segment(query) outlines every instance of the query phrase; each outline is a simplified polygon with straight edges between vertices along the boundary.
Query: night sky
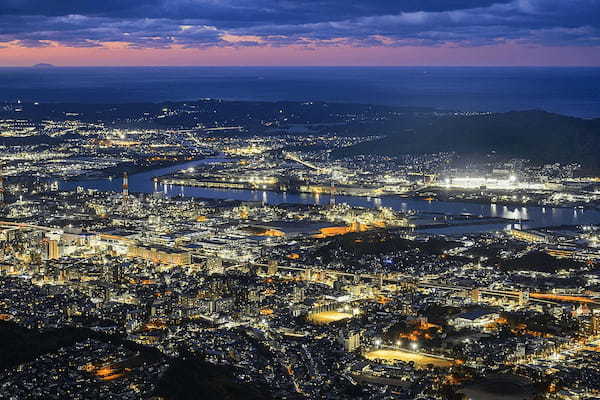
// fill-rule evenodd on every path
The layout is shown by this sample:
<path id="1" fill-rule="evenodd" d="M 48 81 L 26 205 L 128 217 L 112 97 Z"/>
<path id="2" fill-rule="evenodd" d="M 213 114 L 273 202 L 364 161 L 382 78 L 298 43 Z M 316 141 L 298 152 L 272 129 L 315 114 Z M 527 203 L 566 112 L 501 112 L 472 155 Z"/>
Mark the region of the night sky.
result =
<path id="1" fill-rule="evenodd" d="M 580 65 L 600 66 L 600 0 L 519 0 L 509 1 L 445 0 L 441 1 L 423 0 L 0 0 L 0 66 L 15 66 L 46 62 L 61 65 L 388 65 Z"/>

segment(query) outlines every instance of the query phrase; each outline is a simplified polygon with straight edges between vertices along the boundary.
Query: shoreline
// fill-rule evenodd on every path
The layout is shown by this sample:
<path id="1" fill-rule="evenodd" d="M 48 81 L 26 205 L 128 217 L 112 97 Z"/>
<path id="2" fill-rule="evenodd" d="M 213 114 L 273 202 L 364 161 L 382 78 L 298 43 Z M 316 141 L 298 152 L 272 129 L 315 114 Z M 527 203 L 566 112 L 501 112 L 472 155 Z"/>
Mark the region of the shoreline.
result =
<path id="1" fill-rule="evenodd" d="M 463 199 L 449 198 L 447 191 L 437 192 L 435 198 L 429 199 L 429 195 L 421 194 L 414 192 L 405 194 L 399 193 L 388 193 L 380 194 L 365 192 L 361 193 L 350 193 L 338 192 L 334 196 L 380 199 L 386 198 L 395 199 L 405 199 L 413 201 L 419 201 L 434 202 L 475 204 L 487 206 L 516 207 L 531 207 L 555 209 L 574 209 L 600 211 L 600 204 L 591 205 L 578 203 L 550 205 L 516 201 L 501 201 L 491 202 L 487 199 Z M 138 174 L 146 174 L 155 170 L 159 172 L 162 168 L 169 168 L 188 163 L 214 159 L 226 159 L 225 154 L 214 154 L 201 157 L 186 159 L 159 161 L 150 165 L 137 165 L 133 163 L 124 163 L 115 167 L 100 171 L 97 176 L 83 175 L 60 179 L 65 182 L 74 182 L 78 181 L 85 182 L 107 179 L 121 179 L 121 175 L 125 172 L 129 173 L 130 182 Z M 201 181 L 198 185 L 191 182 L 183 183 L 179 180 L 172 177 L 172 173 L 154 175 L 151 177 L 161 184 L 190 188 L 200 188 L 218 190 L 228 190 L 241 192 L 250 191 L 270 192 L 280 194 L 313 195 L 331 196 L 331 193 L 317 193 L 313 191 L 293 190 L 283 191 L 273 184 L 265 185 L 265 187 L 257 187 L 244 183 L 215 182 Z M 364 188 L 357 188 L 358 192 Z M 202 184 L 204 182 L 209 184 Z"/>
<path id="2" fill-rule="evenodd" d="M 424 195 L 405 195 L 397 193 L 380 194 L 338 193 L 334 196 L 341 196 L 363 198 L 390 198 L 407 199 L 415 201 L 420 200 L 428 202 L 462 203 L 488 205 L 518 207 L 534 207 L 556 209 L 570 209 L 575 208 L 585 210 L 592 210 L 596 211 L 600 210 L 599 206 L 581 205 L 582 204 L 570 205 L 548 205 L 542 204 L 505 201 L 490 202 L 482 200 L 472 199 L 458 199 L 450 198 L 428 200 Z M 215 189 L 241 191 L 262 191 L 283 194 L 283 193 L 331 196 L 331 193 L 316 193 L 313 191 L 291 190 L 285 191 L 279 190 L 270 185 L 263 188 L 254 187 L 240 183 L 214 182 L 201 183 L 195 184 L 192 182 L 181 183 L 181 180 L 170 178 L 163 178 L 158 176 L 155 177 L 160 184 L 189 188 Z"/>

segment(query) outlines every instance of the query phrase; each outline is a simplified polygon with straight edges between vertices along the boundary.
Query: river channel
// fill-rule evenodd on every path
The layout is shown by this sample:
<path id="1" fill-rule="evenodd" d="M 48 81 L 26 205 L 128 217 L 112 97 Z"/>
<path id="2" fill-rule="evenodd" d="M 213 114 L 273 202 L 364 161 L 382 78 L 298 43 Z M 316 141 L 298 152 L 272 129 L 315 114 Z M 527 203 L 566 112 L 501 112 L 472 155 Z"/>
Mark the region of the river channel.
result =
<path id="1" fill-rule="evenodd" d="M 600 224 L 600 211 L 589 209 L 544 207 L 536 206 L 512 206 L 456 202 L 432 201 L 404 198 L 397 196 L 384 196 L 375 198 L 352 196 L 336 196 L 335 201 L 339 203 L 346 203 L 352 206 L 369 207 L 387 207 L 400 211 L 414 210 L 419 213 L 436 213 L 448 215 L 470 214 L 487 217 L 498 217 L 522 221 L 522 228 L 534 228 L 567 225 L 583 225 Z M 133 193 L 151 193 L 155 191 L 162 191 L 168 196 L 182 196 L 207 199 L 226 199 L 246 201 L 258 201 L 274 205 L 283 203 L 324 205 L 330 202 L 330 196 L 306 193 L 294 193 L 190 187 L 157 184 L 153 183 L 153 177 L 170 174 L 180 170 L 208 163 L 223 162 L 224 158 L 208 158 L 137 173 L 129 176 L 129 190 Z M 122 186 L 122 177 L 111 179 L 107 178 L 92 180 L 73 180 L 61 182 L 61 190 L 74 190 L 77 186 L 104 191 L 120 191 Z M 500 230 L 508 227 L 507 223 L 489 223 L 491 224 L 455 226 L 430 230 L 434 232 L 444 234 L 456 234 Z"/>

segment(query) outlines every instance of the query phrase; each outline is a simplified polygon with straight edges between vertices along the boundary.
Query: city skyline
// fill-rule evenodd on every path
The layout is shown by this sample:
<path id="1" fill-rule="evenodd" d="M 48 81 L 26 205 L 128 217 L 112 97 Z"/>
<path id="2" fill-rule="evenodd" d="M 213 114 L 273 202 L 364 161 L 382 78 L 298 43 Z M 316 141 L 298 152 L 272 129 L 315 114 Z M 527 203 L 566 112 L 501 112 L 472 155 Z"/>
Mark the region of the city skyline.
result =
<path id="1" fill-rule="evenodd" d="M 183 102 L 86 104 L 82 103 L 5 102 L 0 110 L 0 284 L 0 383 L 5 397 L 15 398 L 243 399 L 482 400 L 494 398 L 538 400 L 593 400 L 600 388 L 600 198 L 598 121 L 536 111 L 498 113 L 311 101 L 235 101 L 204 99 Z"/>

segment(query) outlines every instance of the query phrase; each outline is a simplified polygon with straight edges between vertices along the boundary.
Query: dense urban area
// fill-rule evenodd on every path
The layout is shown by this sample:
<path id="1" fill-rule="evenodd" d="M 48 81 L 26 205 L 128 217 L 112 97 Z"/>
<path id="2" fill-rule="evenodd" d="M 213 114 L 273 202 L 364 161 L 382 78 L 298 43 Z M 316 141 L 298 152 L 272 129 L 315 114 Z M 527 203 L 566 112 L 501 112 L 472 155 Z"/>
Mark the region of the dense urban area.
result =
<path id="1" fill-rule="evenodd" d="M 184 103 L 100 105 L 73 104 L 3 103 L 0 107 L 0 398 L 229 399 L 600 399 L 600 171 L 588 153 L 576 157 L 552 132 L 577 126 L 580 140 L 595 122 L 534 111 L 514 113 L 458 113 L 425 109 L 310 102 L 231 102 L 208 99 Z M 508 131 L 498 144 L 458 139 L 455 147 L 437 139 L 443 130 L 463 127 Z M 536 150 L 520 144 L 514 122 L 529 118 L 525 129 L 538 139 L 548 130 L 547 141 Z"/>

